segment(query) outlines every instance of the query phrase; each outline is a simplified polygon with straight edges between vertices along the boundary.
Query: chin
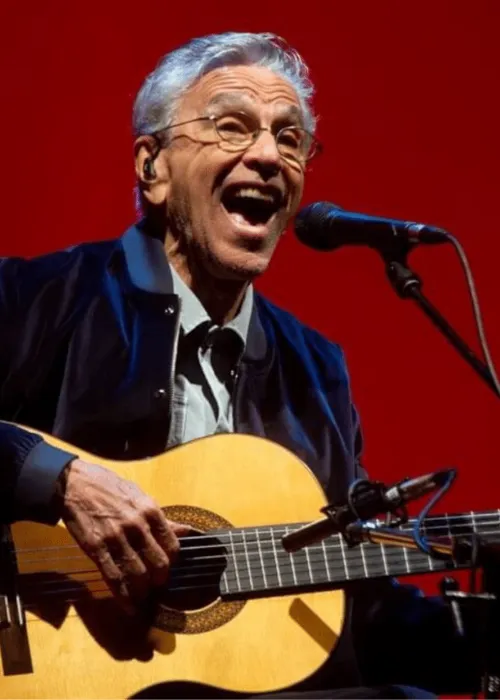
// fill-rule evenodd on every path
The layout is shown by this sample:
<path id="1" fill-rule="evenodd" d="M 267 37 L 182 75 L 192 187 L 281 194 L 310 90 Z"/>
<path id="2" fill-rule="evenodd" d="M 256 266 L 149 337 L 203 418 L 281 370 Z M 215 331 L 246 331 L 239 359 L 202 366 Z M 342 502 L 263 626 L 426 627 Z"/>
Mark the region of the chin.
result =
<path id="1" fill-rule="evenodd" d="M 258 253 L 247 251 L 240 251 L 236 254 L 221 256 L 212 256 L 212 264 L 214 268 L 215 276 L 229 280 L 248 282 L 263 274 L 268 268 L 271 258 L 270 253 Z"/>

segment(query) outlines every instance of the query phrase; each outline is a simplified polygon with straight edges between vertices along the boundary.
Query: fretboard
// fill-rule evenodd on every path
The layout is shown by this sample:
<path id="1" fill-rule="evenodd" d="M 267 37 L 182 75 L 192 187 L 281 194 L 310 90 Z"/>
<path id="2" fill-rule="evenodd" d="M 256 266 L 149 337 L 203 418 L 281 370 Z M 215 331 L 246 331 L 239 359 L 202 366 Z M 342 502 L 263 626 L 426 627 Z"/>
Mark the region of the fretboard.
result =
<path id="1" fill-rule="evenodd" d="M 223 596 L 232 597 L 258 595 L 339 587 L 353 581 L 362 579 L 409 575 L 458 568 L 452 562 L 430 557 L 420 550 L 398 546 L 364 543 L 350 547 L 341 535 L 333 535 L 319 543 L 292 553 L 286 552 L 281 543 L 282 536 L 301 527 L 307 523 L 299 523 L 288 525 L 225 530 L 217 533 L 227 552 L 227 565 L 221 581 L 221 592 Z M 500 541 L 500 510 L 484 512 L 474 512 L 434 516 L 426 519 L 423 534 L 428 537 L 454 537 L 475 533 L 489 541 Z M 411 520 L 400 529 L 410 532 L 414 524 Z"/>

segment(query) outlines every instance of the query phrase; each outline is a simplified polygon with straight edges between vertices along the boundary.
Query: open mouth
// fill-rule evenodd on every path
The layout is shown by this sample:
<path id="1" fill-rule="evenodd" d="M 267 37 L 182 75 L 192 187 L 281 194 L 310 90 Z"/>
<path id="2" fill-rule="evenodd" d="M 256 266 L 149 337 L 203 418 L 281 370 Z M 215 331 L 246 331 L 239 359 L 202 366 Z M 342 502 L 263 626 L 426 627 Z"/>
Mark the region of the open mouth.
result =
<path id="1" fill-rule="evenodd" d="M 228 214 L 233 221 L 239 225 L 243 225 L 255 227 L 265 226 L 277 212 L 281 205 L 283 197 L 280 191 L 276 188 L 263 188 L 251 186 L 239 186 L 229 186 L 224 192 L 222 196 L 222 204 Z"/>

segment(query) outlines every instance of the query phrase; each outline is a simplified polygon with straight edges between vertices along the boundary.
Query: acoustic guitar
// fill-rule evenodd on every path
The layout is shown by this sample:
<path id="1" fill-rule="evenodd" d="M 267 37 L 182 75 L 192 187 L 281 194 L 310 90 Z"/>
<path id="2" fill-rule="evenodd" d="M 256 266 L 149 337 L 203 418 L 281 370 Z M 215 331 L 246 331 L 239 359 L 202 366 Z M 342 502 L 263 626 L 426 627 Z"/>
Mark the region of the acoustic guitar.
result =
<path id="1" fill-rule="evenodd" d="M 121 612 L 92 561 L 82 552 L 63 525 L 47 526 L 21 521 L 4 530 L 1 548 L 0 645 L 3 672 L 0 676 L 1 698 L 127 698 L 161 682 L 190 681 L 237 693 L 262 693 L 283 690 L 314 674 L 334 652 L 344 624 L 346 583 L 356 580 L 421 573 L 444 569 L 444 562 L 429 558 L 419 550 L 365 543 L 349 548 L 338 534 L 290 555 L 282 545 L 282 536 L 322 516 L 320 510 L 326 503 L 324 492 L 307 466 L 288 450 L 265 439 L 241 434 L 223 434 L 200 439 L 145 460 L 116 462 L 78 451 L 83 460 L 99 463 L 135 483 L 156 499 L 170 519 L 190 524 L 196 531 L 181 539 L 181 551 L 165 588 L 157 592 L 140 618 L 130 618 Z M 500 511 L 429 517 L 427 531 L 448 535 L 474 530 L 486 537 L 500 538 Z M 73 447 L 51 436 L 40 433 L 47 442 L 71 451 Z"/>

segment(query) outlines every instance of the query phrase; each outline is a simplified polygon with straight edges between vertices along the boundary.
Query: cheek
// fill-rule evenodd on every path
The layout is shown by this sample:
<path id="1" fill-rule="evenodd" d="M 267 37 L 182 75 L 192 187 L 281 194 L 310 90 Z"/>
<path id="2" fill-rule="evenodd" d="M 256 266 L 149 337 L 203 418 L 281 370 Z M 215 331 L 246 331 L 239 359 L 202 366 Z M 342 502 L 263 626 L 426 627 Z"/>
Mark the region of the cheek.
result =
<path id="1" fill-rule="evenodd" d="M 288 216 L 294 216 L 297 212 L 302 198 L 304 186 L 304 179 L 301 175 L 300 179 L 296 179 L 291 182 L 290 187 L 290 196 L 287 211 Z"/>

